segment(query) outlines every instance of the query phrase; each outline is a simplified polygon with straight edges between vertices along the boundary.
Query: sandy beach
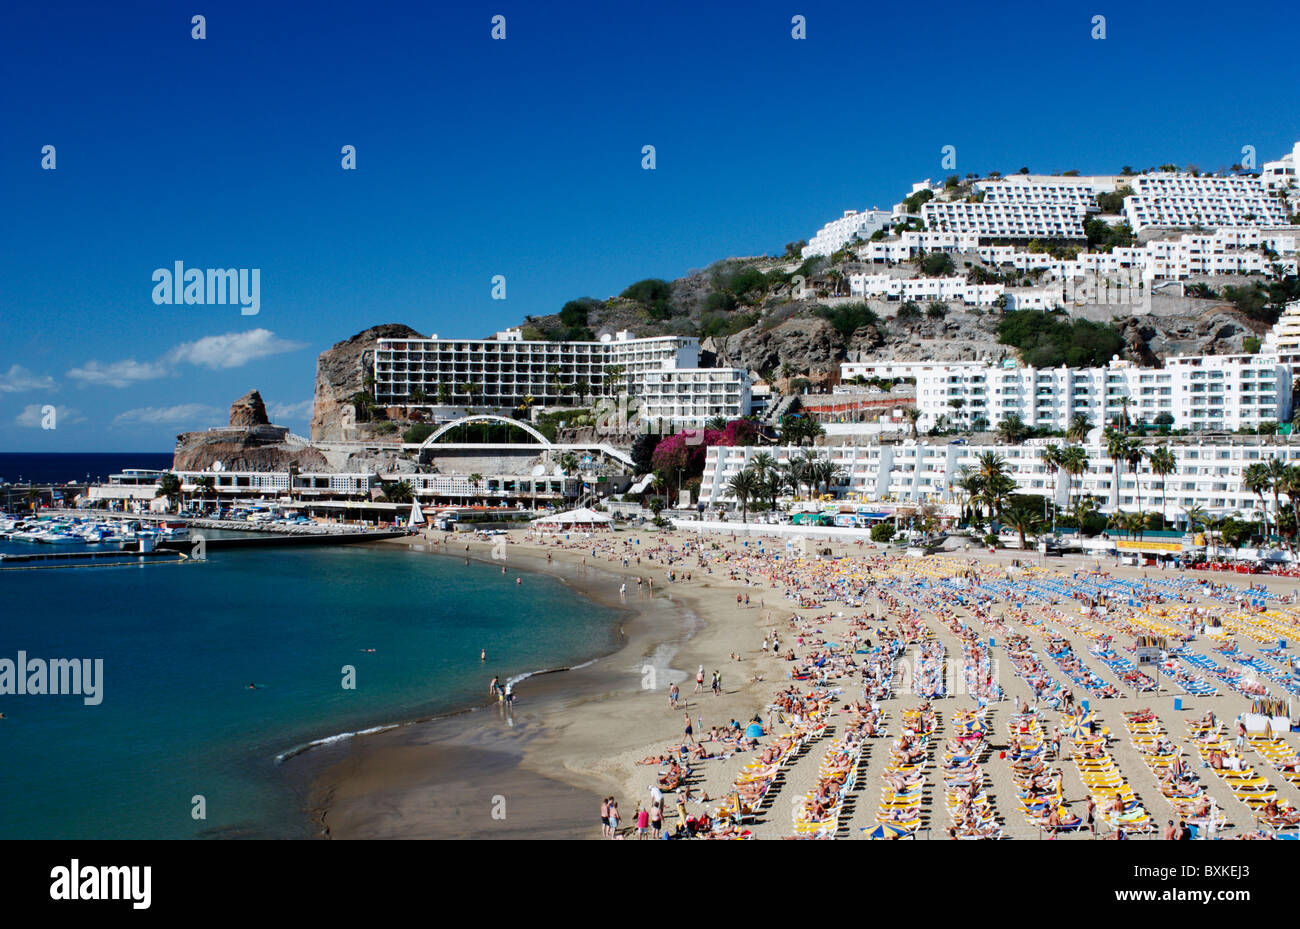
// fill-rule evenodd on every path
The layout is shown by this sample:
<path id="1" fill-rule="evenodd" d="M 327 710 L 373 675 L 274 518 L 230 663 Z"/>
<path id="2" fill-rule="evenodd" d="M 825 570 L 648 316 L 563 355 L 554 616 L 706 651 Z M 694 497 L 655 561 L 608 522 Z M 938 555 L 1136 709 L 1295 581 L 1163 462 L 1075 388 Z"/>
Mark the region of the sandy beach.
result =
<path id="1" fill-rule="evenodd" d="M 687 712 L 697 741 L 736 719 L 742 726 L 757 717 L 768 730 L 775 694 L 794 685 L 805 693 L 812 684 L 789 679 L 794 663 L 761 648 L 774 629 L 801 659 L 818 643 L 842 641 L 868 616 L 884 622 L 887 606 L 875 597 L 853 608 L 831 602 L 804 608 L 755 572 L 732 575 L 758 542 L 708 535 L 684 558 L 682 546 L 700 538 L 681 529 L 663 532 L 632 530 L 584 538 L 539 541 L 511 532 L 504 562 L 512 575 L 546 570 L 574 587 L 575 594 L 627 609 L 623 648 L 584 667 L 527 679 L 518 685 L 512 712 L 492 701 L 463 714 L 358 737 L 298 760 L 311 774 L 309 808 L 332 838 L 601 838 L 600 798 L 616 797 L 623 827 L 634 825 L 639 804 L 648 805 L 662 766 L 640 763 L 680 746 Z M 1191 763 L 1198 761 L 1184 720 L 1212 711 L 1228 723 L 1249 707 L 1249 699 L 1222 686 L 1216 696 L 1192 697 L 1166 682 L 1160 692 L 1090 700 L 1099 724 L 1110 731 L 1104 747 L 1155 824 L 1179 818 L 1125 726 L 1124 713 L 1148 707 Z M 756 839 L 795 835 L 797 810 L 819 787 L 819 766 L 849 727 L 846 705 L 862 699 L 862 682 L 849 673 L 841 678 L 823 729 L 786 762 L 761 811 L 744 825 Z M 1036 692 L 1003 659 L 997 679 L 1005 694 L 985 710 L 981 802 L 992 809 L 1004 838 L 1046 838 L 1046 830 L 1027 821 L 1018 806 L 1015 772 L 1007 756 L 1011 720 L 1022 702 L 1033 706 Z M 903 713 L 925 705 L 923 697 L 897 689 L 880 704 L 888 736 L 863 740 L 853 787 L 838 817 L 835 836 L 861 838 L 876 826 L 892 744 L 902 728 Z M 939 767 L 943 739 L 957 735 L 957 712 L 977 707 L 970 694 L 932 701 L 935 720 L 918 838 L 945 838 L 951 820 Z M 704 740 L 710 758 L 693 761 L 685 812 L 692 818 L 714 811 L 755 753 Z M 1198 771 L 1205 793 L 1228 817 L 1222 835 L 1253 830 L 1252 810 L 1208 769 Z M 438 534 L 377 544 L 425 546 L 431 554 L 490 559 L 492 542 Z M 1083 817 L 1088 793 L 1068 744 L 1057 760 L 1064 810 Z M 918 609 L 918 619 L 952 658 L 962 654 L 963 638 L 953 631 L 973 618 L 954 607 L 945 619 Z M 1015 561 L 1042 565 L 1036 553 L 960 551 L 941 558 L 1003 571 Z M 1250 753 L 1284 805 L 1300 805 L 1300 790 Z M 1256 583 L 1289 595 L 1299 582 L 1290 578 L 1226 575 L 1211 579 L 1236 585 Z M 1116 678 L 1089 653 L 1087 640 L 1065 632 L 1081 662 L 1109 682 Z M 873 545 L 830 544 L 832 558 L 880 559 Z M 898 579 L 940 563 L 897 555 L 889 558 Z M 1055 574 L 1092 571 L 1094 560 L 1053 558 L 1046 567 Z M 1099 568 L 1113 578 L 1142 578 L 1144 570 L 1103 563 Z M 1039 713 L 1046 734 L 1066 720 L 1062 712 L 1042 706 Z M 675 828 L 679 795 L 666 791 L 665 826 Z M 1001 608 L 997 618 L 1018 634 L 1028 633 Z M 1032 641 L 1046 668 L 1064 678 L 1042 652 L 1042 638 Z M 675 682 L 681 691 L 678 708 L 669 705 L 668 687 Z M 722 676 L 719 696 L 708 689 L 714 671 Z M 704 668 L 705 692 L 696 693 L 695 674 Z M 1060 837 L 1092 839 L 1086 828 Z M 766 550 L 784 551 L 781 542 L 764 540 Z M 1190 646 L 1211 655 L 1203 638 Z M 1296 736 L 1280 733 L 1293 750 Z M 1147 576 L 1175 575 L 1148 568 Z"/>

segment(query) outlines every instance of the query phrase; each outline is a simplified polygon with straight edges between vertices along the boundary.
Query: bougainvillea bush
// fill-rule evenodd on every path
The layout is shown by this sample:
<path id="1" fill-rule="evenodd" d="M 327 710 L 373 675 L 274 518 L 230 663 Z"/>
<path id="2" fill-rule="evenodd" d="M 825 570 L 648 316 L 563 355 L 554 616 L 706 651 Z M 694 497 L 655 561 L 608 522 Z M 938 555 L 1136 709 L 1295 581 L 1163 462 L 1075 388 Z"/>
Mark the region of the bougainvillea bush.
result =
<path id="1" fill-rule="evenodd" d="M 663 438 L 656 446 L 652 455 L 652 463 L 655 470 L 667 474 L 676 472 L 679 468 L 685 477 L 703 474 L 707 448 L 711 446 L 735 446 L 752 444 L 758 429 L 748 420 L 739 419 L 730 421 L 724 430 L 685 430 Z"/>

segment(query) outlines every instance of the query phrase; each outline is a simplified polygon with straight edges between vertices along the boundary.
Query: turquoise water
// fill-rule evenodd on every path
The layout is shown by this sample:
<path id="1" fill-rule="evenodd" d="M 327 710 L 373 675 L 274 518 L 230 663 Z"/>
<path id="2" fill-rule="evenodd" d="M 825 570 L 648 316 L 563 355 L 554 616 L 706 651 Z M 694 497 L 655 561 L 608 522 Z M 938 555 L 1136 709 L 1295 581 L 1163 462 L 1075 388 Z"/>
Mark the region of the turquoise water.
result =
<path id="1" fill-rule="evenodd" d="M 580 662 L 612 650 L 616 612 L 576 596 L 559 581 L 543 575 L 502 575 L 498 566 L 402 549 L 347 547 L 214 552 L 206 564 L 0 572 L 0 657 L 103 658 L 103 702 L 88 707 L 79 696 L 0 695 L 0 838 L 175 838 L 214 835 L 289 837 L 310 835 L 299 805 L 274 762 L 277 756 L 316 739 L 466 705 L 485 697 L 489 679 Z M 206 798 L 206 821 L 191 817 L 193 796 Z M 356 689 L 342 688 L 344 664 L 356 668 Z"/>

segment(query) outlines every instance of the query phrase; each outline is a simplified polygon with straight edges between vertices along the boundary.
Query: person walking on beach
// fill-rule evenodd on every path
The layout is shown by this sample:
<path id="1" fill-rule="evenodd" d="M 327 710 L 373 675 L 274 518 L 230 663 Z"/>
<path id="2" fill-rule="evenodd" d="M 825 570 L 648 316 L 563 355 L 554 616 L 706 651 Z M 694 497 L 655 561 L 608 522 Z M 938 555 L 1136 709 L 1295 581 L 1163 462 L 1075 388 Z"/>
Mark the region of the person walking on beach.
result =
<path id="1" fill-rule="evenodd" d="M 716 669 L 713 673 L 711 687 L 714 695 L 716 696 L 720 695 L 721 689 L 721 680 L 719 672 Z"/>
<path id="2" fill-rule="evenodd" d="M 617 802 L 611 798 L 609 810 L 609 831 L 611 839 L 618 837 L 619 821 L 619 816 Z"/>
<path id="3" fill-rule="evenodd" d="M 691 718 L 688 713 L 685 714 L 684 743 L 688 740 L 691 744 L 695 744 L 695 740 L 693 734 L 693 727 Z"/>
<path id="4" fill-rule="evenodd" d="M 654 802 L 649 813 L 649 820 L 652 832 L 652 838 L 656 840 L 661 839 L 663 824 L 663 817 L 661 804 L 658 802 Z"/>
<path id="5" fill-rule="evenodd" d="M 1096 835 L 1095 812 L 1095 802 L 1090 794 L 1087 799 L 1086 808 L 1086 820 L 1090 833 Z"/>
<path id="6" fill-rule="evenodd" d="M 493 696 L 498 695 L 500 688 L 499 676 L 494 676 L 491 681 L 489 687 L 489 695 Z"/>
<path id="7" fill-rule="evenodd" d="M 701 663 L 698 667 L 696 678 L 696 685 L 695 692 L 698 693 L 702 692 L 704 688 L 704 667 Z"/>
<path id="8" fill-rule="evenodd" d="M 602 837 L 609 837 L 610 797 L 602 798 L 600 817 L 601 821 Z"/>
<path id="9" fill-rule="evenodd" d="M 675 682 L 670 684 L 669 691 L 670 708 L 674 709 L 678 708 L 678 702 L 679 690 Z"/>
<path id="10" fill-rule="evenodd" d="M 636 817 L 636 827 L 638 840 L 643 840 L 647 838 L 649 830 L 650 815 L 648 810 L 639 802 Z"/>

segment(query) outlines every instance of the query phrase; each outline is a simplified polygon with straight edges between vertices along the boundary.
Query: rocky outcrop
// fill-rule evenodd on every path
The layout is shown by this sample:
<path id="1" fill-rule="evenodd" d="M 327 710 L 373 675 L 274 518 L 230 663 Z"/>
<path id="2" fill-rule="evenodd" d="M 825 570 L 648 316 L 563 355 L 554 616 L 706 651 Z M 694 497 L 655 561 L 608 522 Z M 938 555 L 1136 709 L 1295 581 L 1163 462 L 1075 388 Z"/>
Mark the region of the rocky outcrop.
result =
<path id="1" fill-rule="evenodd" d="M 273 426 L 259 426 L 245 429 L 216 429 L 179 435 L 173 461 L 173 468 L 179 470 L 211 470 L 214 464 L 219 462 L 222 470 L 282 471 L 294 467 L 301 471 L 329 471 L 325 457 L 320 451 L 288 435 L 287 429 Z"/>
<path id="2" fill-rule="evenodd" d="M 311 438 L 315 441 L 340 441 L 355 437 L 355 410 L 349 398 L 366 389 L 365 374 L 373 369 L 374 348 L 377 340 L 383 338 L 422 338 L 420 332 L 401 324 L 384 324 L 369 328 L 331 347 L 319 356 L 317 364 L 313 413 L 311 424 Z"/>
<path id="3" fill-rule="evenodd" d="M 1261 338 L 1269 330 L 1267 325 L 1250 319 L 1231 307 L 1219 306 L 1199 316 L 1146 316 L 1129 318 L 1119 326 L 1126 345 L 1126 354 L 1144 365 L 1153 366 L 1161 363 L 1161 359 L 1180 354 L 1226 354 L 1243 353 L 1245 339 L 1249 337 Z"/>
<path id="4" fill-rule="evenodd" d="M 714 345 L 720 366 L 742 368 L 751 371 L 778 375 L 787 363 L 795 372 L 823 372 L 836 367 L 845 355 L 844 340 L 838 331 L 823 318 L 792 318 L 768 330 L 759 324 L 727 337 Z"/>
<path id="5" fill-rule="evenodd" d="M 328 470 L 328 464 L 324 455 L 301 438 L 290 434 L 288 428 L 275 426 L 269 422 L 264 403 L 258 391 L 254 390 L 232 403 L 229 427 L 179 434 L 174 452 L 173 469 L 207 471 L 219 464 L 221 470 L 283 471 L 295 466 L 302 471 Z"/>
<path id="6" fill-rule="evenodd" d="M 254 389 L 234 402 L 231 406 L 229 424 L 231 428 L 248 428 L 270 424 L 264 403 L 258 391 Z"/>

